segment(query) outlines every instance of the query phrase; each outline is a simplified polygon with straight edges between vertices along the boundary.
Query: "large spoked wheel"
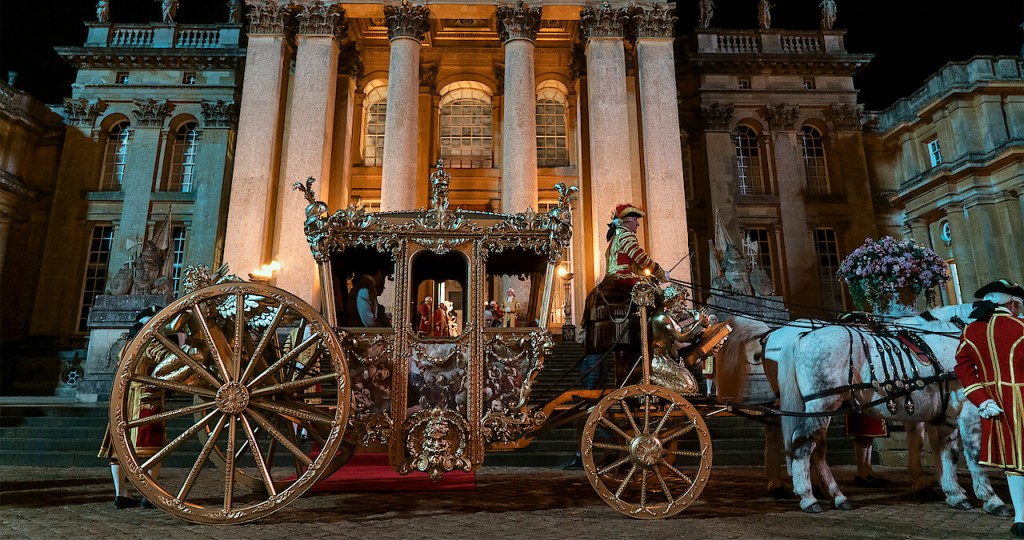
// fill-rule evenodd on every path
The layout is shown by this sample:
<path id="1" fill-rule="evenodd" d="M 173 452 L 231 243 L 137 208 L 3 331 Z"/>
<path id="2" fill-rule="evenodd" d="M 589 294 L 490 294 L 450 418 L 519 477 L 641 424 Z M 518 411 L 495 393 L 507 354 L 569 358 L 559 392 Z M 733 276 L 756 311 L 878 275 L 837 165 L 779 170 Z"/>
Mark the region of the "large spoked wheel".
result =
<path id="1" fill-rule="evenodd" d="M 602 399 L 588 417 L 583 435 L 581 452 L 585 471 L 593 487 L 609 506 L 630 517 L 641 519 L 656 519 L 670 517 L 685 509 L 699 497 L 710 474 L 712 458 L 711 440 L 705 423 L 694 407 L 683 396 L 657 385 L 632 385 L 614 391 Z"/>
<path id="2" fill-rule="evenodd" d="M 325 320 L 310 306 L 289 293 L 265 285 L 250 283 L 223 283 L 196 291 L 169 305 L 146 324 L 127 349 L 116 371 L 110 406 L 113 448 L 129 479 L 148 500 L 167 511 L 189 521 L 214 524 L 239 523 L 261 518 L 287 505 L 338 465 L 335 457 L 341 447 L 350 408 L 350 392 L 347 367 L 339 341 Z M 243 478 L 261 479 L 257 482 L 237 481 Z"/>

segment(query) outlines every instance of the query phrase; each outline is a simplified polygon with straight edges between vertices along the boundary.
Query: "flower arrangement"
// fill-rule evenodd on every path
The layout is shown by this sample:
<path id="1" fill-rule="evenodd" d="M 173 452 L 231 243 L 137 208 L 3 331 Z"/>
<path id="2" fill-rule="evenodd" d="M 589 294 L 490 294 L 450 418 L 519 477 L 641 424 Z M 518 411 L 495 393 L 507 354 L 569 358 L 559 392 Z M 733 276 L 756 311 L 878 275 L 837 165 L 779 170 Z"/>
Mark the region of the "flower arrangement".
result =
<path id="1" fill-rule="evenodd" d="M 843 260 L 839 268 L 838 277 L 849 285 L 851 296 L 857 308 L 862 310 L 869 302 L 877 308 L 889 301 L 894 301 L 897 291 L 911 289 L 915 296 L 949 279 L 949 271 L 945 261 L 932 250 L 918 245 L 909 239 L 897 240 L 889 235 L 876 242 L 870 238 Z"/>

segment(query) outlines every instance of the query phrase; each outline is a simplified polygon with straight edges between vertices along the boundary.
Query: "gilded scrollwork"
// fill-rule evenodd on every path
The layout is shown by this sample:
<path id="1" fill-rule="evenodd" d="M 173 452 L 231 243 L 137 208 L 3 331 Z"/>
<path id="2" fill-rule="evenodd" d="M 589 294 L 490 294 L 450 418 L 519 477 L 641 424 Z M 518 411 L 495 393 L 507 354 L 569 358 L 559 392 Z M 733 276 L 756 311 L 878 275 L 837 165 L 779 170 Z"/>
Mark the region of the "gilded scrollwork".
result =
<path id="1" fill-rule="evenodd" d="M 393 376 L 394 338 L 393 331 L 382 333 L 344 334 L 342 341 L 342 348 L 349 362 L 350 379 L 352 383 L 352 400 L 353 408 L 349 420 L 349 425 L 353 430 L 355 437 L 364 447 L 373 444 L 387 444 L 391 437 L 393 423 L 389 415 L 391 408 L 391 388 Z"/>
<path id="2" fill-rule="evenodd" d="M 542 425 L 548 417 L 541 409 L 532 412 L 526 411 L 513 414 L 492 411 L 487 413 L 482 420 L 484 438 L 489 443 L 510 443 L 519 439 L 524 435 Z"/>
<path id="3" fill-rule="evenodd" d="M 469 426 L 465 419 L 453 411 L 441 408 L 420 410 L 408 419 L 405 426 L 406 442 L 405 447 L 407 458 L 400 466 L 400 472 L 407 473 L 415 470 L 427 473 L 433 479 L 438 479 L 442 474 L 458 469 L 469 472 L 473 467 L 468 455 L 469 447 Z"/>
<path id="4" fill-rule="evenodd" d="M 484 363 L 486 367 L 483 396 L 485 410 L 491 413 L 508 415 L 520 413 L 524 411 L 531 392 L 532 384 L 543 365 L 543 355 L 545 350 L 551 346 L 551 336 L 545 331 L 535 331 L 528 334 L 495 333 L 484 343 Z"/>

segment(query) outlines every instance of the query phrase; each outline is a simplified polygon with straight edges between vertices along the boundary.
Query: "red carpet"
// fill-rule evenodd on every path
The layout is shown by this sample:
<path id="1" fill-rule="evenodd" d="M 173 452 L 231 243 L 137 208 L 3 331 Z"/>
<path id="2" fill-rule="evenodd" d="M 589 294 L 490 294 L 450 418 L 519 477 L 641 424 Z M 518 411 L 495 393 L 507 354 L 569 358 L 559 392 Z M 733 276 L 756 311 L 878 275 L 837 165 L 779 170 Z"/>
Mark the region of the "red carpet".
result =
<path id="1" fill-rule="evenodd" d="M 331 476 L 320 481 L 308 491 L 313 492 L 352 492 L 469 490 L 475 490 L 475 472 L 453 471 L 445 474 L 436 482 L 430 479 L 426 473 L 418 472 L 402 475 L 392 469 L 388 463 L 388 455 L 380 453 L 357 453 L 343 466 Z"/>

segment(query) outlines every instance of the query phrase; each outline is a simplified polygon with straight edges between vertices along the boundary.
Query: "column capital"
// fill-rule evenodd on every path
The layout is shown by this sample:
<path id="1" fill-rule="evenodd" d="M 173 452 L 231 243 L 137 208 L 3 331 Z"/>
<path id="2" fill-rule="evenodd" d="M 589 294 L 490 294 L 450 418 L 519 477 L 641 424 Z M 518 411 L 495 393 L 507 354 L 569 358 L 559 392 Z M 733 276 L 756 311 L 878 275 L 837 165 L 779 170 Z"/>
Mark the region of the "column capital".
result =
<path id="1" fill-rule="evenodd" d="M 92 127 L 99 116 L 106 108 L 107 104 L 102 100 L 94 100 L 90 101 L 84 98 L 77 99 L 65 98 L 64 105 L 65 118 L 68 124 L 78 126 Z"/>
<path id="2" fill-rule="evenodd" d="M 625 7 L 612 7 L 609 2 L 604 2 L 596 6 L 588 5 L 582 9 L 580 14 L 581 28 L 586 39 L 599 38 L 622 38 L 624 34 L 624 24 L 628 18 Z"/>
<path id="3" fill-rule="evenodd" d="M 674 37 L 674 24 L 677 18 L 674 13 L 675 7 L 665 7 L 661 4 L 654 4 L 651 6 L 637 6 L 634 11 L 633 15 L 636 31 L 636 35 L 638 39 L 649 38 L 666 38 L 670 39 Z"/>
<path id="4" fill-rule="evenodd" d="M 384 15 L 388 30 L 389 40 L 404 37 L 408 37 L 421 42 L 430 27 L 429 18 L 429 10 L 426 5 L 412 4 L 407 0 L 402 0 L 402 3 L 389 3 L 384 6 Z"/>
<path id="5" fill-rule="evenodd" d="M 309 4 L 299 5 L 295 16 L 298 22 L 298 35 L 323 35 L 338 36 L 347 33 L 347 23 L 344 9 L 338 4 L 332 1 L 326 3 L 321 0 L 316 0 Z"/>
<path id="6" fill-rule="evenodd" d="M 795 130 L 796 122 L 799 116 L 799 107 L 788 107 L 784 104 L 777 104 L 775 105 L 767 105 L 760 111 L 762 116 L 769 126 L 770 130 L 775 131 L 791 131 Z"/>
<path id="7" fill-rule="evenodd" d="M 245 0 L 249 7 L 248 14 L 248 35 L 260 34 L 285 35 L 293 19 L 293 9 L 288 1 L 268 0 Z"/>
<path id="8" fill-rule="evenodd" d="M 701 117 L 705 131 L 727 131 L 729 127 L 735 109 L 734 105 L 729 103 L 721 104 L 716 102 L 706 107 L 701 106 Z"/>
<path id="9" fill-rule="evenodd" d="M 204 128 L 230 128 L 237 126 L 237 105 L 233 102 L 226 102 L 222 100 L 205 100 L 201 102 L 201 111 L 204 121 Z"/>
<path id="10" fill-rule="evenodd" d="M 831 104 L 822 114 L 825 120 L 830 123 L 834 131 L 859 131 L 861 127 L 861 119 L 862 111 L 860 107 L 847 104 Z"/>
<path id="11" fill-rule="evenodd" d="M 537 6 L 531 6 L 519 0 L 516 4 L 500 5 L 496 8 L 496 12 L 499 34 L 503 43 L 517 39 L 523 39 L 535 42 L 540 27 L 541 19 L 541 8 Z"/>
<path id="12" fill-rule="evenodd" d="M 165 120 L 170 113 L 174 109 L 174 105 L 165 100 L 161 101 L 151 99 L 138 99 L 133 102 L 135 107 L 132 111 L 138 121 L 139 127 L 162 127 Z"/>

